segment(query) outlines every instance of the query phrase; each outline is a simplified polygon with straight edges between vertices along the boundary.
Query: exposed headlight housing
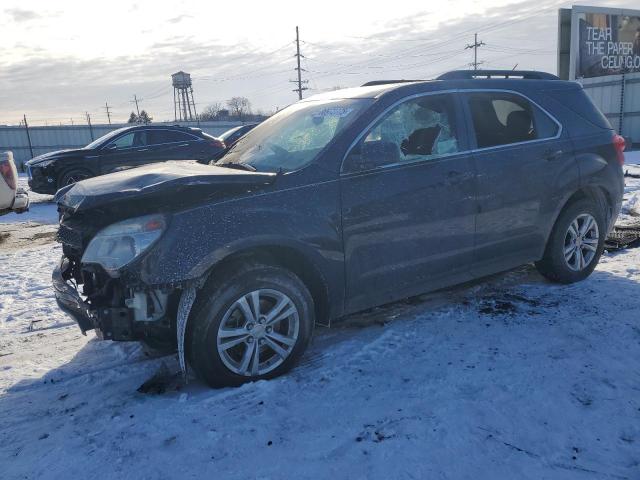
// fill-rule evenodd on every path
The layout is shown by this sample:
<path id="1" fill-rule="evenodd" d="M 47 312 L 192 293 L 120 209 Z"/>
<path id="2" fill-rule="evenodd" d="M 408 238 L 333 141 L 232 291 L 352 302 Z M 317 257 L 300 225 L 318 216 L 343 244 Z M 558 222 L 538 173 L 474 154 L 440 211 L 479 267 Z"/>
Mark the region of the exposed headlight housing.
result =
<path id="1" fill-rule="evenodd" d="M 82 258 L 82 264 L 99 264 L 112 276 L 117 276 L 118 271 L 150 248 L 152 244 L 160 238 L 166 227 L 166 221 L 163 215 L 155 214 L 122 221 L 108 226 L 101 230 L 97 234 L 90 242 Z"/>

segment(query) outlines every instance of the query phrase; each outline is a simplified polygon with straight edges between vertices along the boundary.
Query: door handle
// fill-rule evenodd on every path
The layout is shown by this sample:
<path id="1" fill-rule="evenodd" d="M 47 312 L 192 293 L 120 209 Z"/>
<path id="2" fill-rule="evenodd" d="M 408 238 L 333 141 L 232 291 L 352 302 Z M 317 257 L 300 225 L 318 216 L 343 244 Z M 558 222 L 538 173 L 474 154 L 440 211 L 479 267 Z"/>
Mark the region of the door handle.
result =
<path id="1" fill-rule="evenodd" d="M 148 150 L 148 148 L 144 148 L 136 150 L 139 152 L 143 152 Z"/>
<path id="2" fill-rule="evenodd" d="M 564 152 L 561 150 L 557 150 L 549 149 L 545 151 L 543 155 L 545 159 L 549 161 L 557 159 L 561 157 Z"/>
<path id="3" fill-rule="evenodd" d="M 179 145 L 179 147 L 188 147 L 189 145 L 190 144 L 187 143 Z"/>

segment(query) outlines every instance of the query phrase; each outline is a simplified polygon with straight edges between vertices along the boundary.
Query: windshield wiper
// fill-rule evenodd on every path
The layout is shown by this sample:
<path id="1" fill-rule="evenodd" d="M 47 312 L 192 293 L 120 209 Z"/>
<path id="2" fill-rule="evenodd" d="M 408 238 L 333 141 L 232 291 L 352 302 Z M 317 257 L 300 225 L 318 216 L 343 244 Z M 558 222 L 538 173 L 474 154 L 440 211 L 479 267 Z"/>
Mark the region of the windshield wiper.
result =
<path id="1" fill-rule="evenodd" d="M 256 172 L 257 170 L 255 167 L 249 164 L 233 162 L 225 162 L 221 163 L 216 163 L 213 165 L 217 166 L 247 171 Z"/>

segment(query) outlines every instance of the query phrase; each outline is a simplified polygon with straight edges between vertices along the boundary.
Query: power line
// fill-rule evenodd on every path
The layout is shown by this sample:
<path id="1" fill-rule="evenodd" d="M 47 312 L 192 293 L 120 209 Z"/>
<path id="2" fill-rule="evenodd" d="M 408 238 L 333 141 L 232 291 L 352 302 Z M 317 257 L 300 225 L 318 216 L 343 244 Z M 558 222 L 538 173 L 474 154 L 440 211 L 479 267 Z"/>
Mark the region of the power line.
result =
<path id="1" fill-rule="evenodd" d="M 222 82 L 230 80 L 249 78 L 254 78 L 254 73 L 270 69 L 289 61 L 290 57 L 286 57 L 274 64 L 270 64 L 240 72 L 236 72 L 232 75 L 229 75 L 222 77 L 211 75 L 206 75 L 202 77 L 197 77 L 198 81 L 207 81 Z M 260 54 L 261 58 L 270 57 L 283 50 L 290 47 L 293 42 L 289 41 L 284 45 L 272 51 Z M 233 58 L 233 62 L 239 60 L 245 57 L 254 55 L 254 52 Z M 274 74 L 280 72 L 273 72 L 267 74 Z M 228 65 L 232 64 L 230 60 L 227 64 Z"/>
<path id="2" fill-rule="evenodd" d="M 401 49 L 389 55 L 389 58 L 397 58 L 406 56 L 421 51 L 426 47 L 433 49 L 445 45 L 450 45 L 452 41 L 467 33 L 473 32 L 473 29 L 468 29 L 460 32 L 456 32 L 450 36 L 443 39 L 436 40 L 430 39 L 423 43 L 406 49 Z M 513 24 L 521 22 L 546 13 L 551 9 L 557 8 L 556 3 L 542 8 L 536 7 L 536 12 L 513 19 L 501 22 L 491 23 L 483 27 L 477 28 L 477 32 L 486 32 L 499 30 Z M 373 60 L 368 60 L 350 65 L 351 69 L 356 66 L 361 67 L 378 63 L 383 63 L 387 60 L 378 58 Z M 337 70 L 332 73 L 337 74 L 343 73 L 339 70 Z M 373 38 L 378 36 L 378 34 L 372 36 L 363 38 Z M 368 58 L 376 55 L 367 53 Z M 331 48 L 313 44 L 321 48 Z M 418 41 L 418 39 L 411 39 L 411 41 Z M 306 41 L 304 43 L 311 43 Z"/>
<path id="3" fill-rule="evenodd" d="M 373 38 L 368 47 L 346 46 L 331 46 L 301 40 L 297 31 L 296 52 L 298 80 L 293 80 L 297 87 L 295 90 L 301 98 L 303 90 L 322 87 L 321 83 L 330 80 L 320 80 L 324 77 L 344 75 L 369 75 L 373 72 L 417 69 L 425 66 L 427 71 L 434 71 L 429 66 L 437 62 L 447 61 L 442 56 L 457 43 L 456 39 L 470 31 L 481 35 L 506 28 L 532 18 L 548 13 L 558 5 L 543 5 L 541 9 L 539 5 L 534 8 L 525 10 L 515 17 L 497 22 L 487 22 L 484 26 L 476 25 L 470 30 L 453 32 L 444 38 L 406 38 L 397 40 L 397 50 L 386 54 L 381 53 L 383 37 L 379 34 L 364 38 Z M 227 78 L 213 78 L 211 74 L 201 78 L 221 82 L 244 77 L 248 79 L 269 75 L 278 76 L 282 72 L 273 70 L 287 59 L 280 61 L 280 51 L 290 47 L 292 42 L 288 42 L 274 51 L 260 54 L 269 58 L 267 64 L 254 69 L 249 68 L 240 72 L 227 71 Z M 524 55 L 550 55 L 556 53 L 548 50 L 502 45 L 489 45 L 479 42 L 483 48 L 483 60 L 487 63 L 491 61 L 502 61 L 520 53 Z M 147 100 L 164 95 L 169 86 L 159 86 L 147 94 L 143 93 L 143 97 Z M 406 60 L 411 57 L 425 57 L 431 62 L 407 64 Z M 307 60 L 322 63 L 327 68 L 307 69 Z M 328 58 L 308 58 L 299 51 L 301 46 L 306 53 L 316 53 L 319 49 L 320 56 Z M 268 85 L 258 90 L 262 93 L 279 89 L 277 85 Z M 470 46 L 474 51 L 474 68 L 478 68 L 481 63 L 477 58 L 477 46 Z M 235 60 L 251 57 L 254 53 L 250 52 L 230 57 Z M 110 121 L 113 107 L 118 108 L 118 103 L 110 105 L 104 104 L 110 108 L 106 115 Z M 303 75 L 318 83 L 309 84 L 310 80 L 302 81 Z M 139 100 L 135 95 L 136 111 L 139 111 Z M 350 53 L 356 61 L 352 63 L 347 60 Z M 279 84 L 282 91 L 285 70 Z M 326 51 L 334 52 L 333 57 L 328 57 Z M 362 59 L 356 59 L 356 55 L 362 55 Z M 479 43 L 476 36 L 474 44 Z M 232 68 L 226 61 L 227 68 Z M 458 56 L 452 53 L 451 58 Z M 223 66 L 222 73 L 227 69 Z M 443 52 L 442 47 L 448 50 Z"/>
<path id="4" fill-rule="evenodd" d="M 198 77 L 197 80 L 200 81 L 205 81 L 220 83 L 233 80 L 247 80 L 266 77 L 267 76 L 281 74 L 290 72 L 290 69 L 274 71 L 258 74 L 254 73 L 262 71 L 275 67 L 285 62 L 279 62 L 274 65 L 269 65 L 252 70 L 250 75 L 245 74 L 241 74 L 225 77 L 218 78 L 204 77 Z M 289 58 L 285 59 L 288 63 Z"/>
<path id="5" fill-rule="evenodd" d="M 467 44 L 465 47 L 465 51 L 467 49 L 473 49 L 474 51 L 474 62 L 469 65 L 474 67 L 474 71 L 477 71 L 478 67 L 478 65 L 482 64 L 482 62 L 478 62 L 477 57 L 477 52 L 479 47 L 486 45 L 483 41 L 478 42 L 478 35 L 476 32 L 474 35 L 474 43 L 471 45 Z"/>

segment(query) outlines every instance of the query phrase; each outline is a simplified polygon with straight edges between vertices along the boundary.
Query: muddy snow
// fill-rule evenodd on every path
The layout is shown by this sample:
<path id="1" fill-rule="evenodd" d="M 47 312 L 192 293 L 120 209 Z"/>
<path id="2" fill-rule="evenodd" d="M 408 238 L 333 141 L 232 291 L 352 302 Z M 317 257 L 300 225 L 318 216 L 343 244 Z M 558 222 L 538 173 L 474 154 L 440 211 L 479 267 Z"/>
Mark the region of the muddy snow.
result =
<path id="1" fill-rule="evenodd" d="M 38 194 L 29 190 L 26 175 L 20 174 L 18 180 L 18 187 L 28 190 L 31 204 L 28 212 L 20 214 L 11 213 L 0 217 L 0 253 L 18 250 L 22 248 L 50 243 L 54 240 L 57 227 L 57 207 L 52 201 L 54 196 Z"/>
<path id="2" fill-rule="evenodd" d="M 92 478 L 135 479 L 192 478 L 258 479 L 386 478 L 631 479 L 640 477 L 640 248 L 606 254 L 592 276 L 579 284 L 560 286 L 546 282 L 529 266 L 455 289 L 430 294 L 351 317 L 329 329 L 319 328 L 301 364 L 284 378 L 248 384 L 236 389 L 211 390 L 193 378 L 187 385 L 175 378 L 142 394 L 137 389 L 159 372 L 179 371 L 175 357 L 151 358 L 138 345 L 98 341 L 91 332 L 84 338 L 75 324 L 57 309 L 50 286 L 50 273 L 61 252 L 51 241 L 43 245 L 8 249 L 0 243 L 0 477 L 4 479 Z M 629 178 L 625 208 L 640 182 Z"/>

